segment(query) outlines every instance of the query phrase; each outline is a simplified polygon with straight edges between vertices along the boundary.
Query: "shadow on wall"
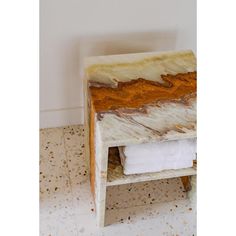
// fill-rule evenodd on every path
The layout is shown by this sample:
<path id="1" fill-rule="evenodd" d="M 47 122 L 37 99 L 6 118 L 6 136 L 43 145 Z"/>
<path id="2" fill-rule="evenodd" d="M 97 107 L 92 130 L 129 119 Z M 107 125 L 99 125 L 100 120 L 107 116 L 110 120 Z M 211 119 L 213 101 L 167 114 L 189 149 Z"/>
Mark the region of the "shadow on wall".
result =
<path id="1" fill-rule="evenodd" d="M 176 44 L 177 32 L 173 31 L 162 31 L 158 32 L 145 32 L 124 34 L 96 35 L 91 36 L 83 37 L 79 39 L 80 46 L 79 47 L 79 59 L 80 75 L 83 75 L 83 59 L 86 57 L 91 56 L 110 55 L 119 54 L 136 53 L 158 51 L 162 51 L 175 50 Z"/>
<path id="2" fill-rule="evenodd" d="M 133 33 L 94 35 L 85 36 L 73 39 L 73 41 L 68 42 L 68 47 L 65 56 L 66 56 L 65 60 L 64 75 L 65 78 L 63 87 L 64 91 L 64 95 L 63 99 L 65 100 L 67 104 L 75 104 L 71 107 L 83 107 L 83 80 L 84 76 L 83 69 L 83 62 L 85 57 L 92 56 L 110 55 L 119 54 L 136 53 L 157 51 L 161 51 L 176 50 L 177 31 L 159 31 L 157 32 L 141 32 Z M 83 120 L 83 114 L 79 114 L 75 113 L 73 116 L 77 117 L 80 116 L 80 120 Z M 72 117 L 63 117 L 64 120 L 70 120 Z M 67 116 L 66 112 L 63 116 Z"/>

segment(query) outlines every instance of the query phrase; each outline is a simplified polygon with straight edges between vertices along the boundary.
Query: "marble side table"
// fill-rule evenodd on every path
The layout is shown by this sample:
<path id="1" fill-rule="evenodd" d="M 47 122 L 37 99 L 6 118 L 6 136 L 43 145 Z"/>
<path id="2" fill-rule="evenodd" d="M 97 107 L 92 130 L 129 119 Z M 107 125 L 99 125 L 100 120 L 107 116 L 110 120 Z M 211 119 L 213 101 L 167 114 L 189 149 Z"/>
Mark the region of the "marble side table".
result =
<path id="1" fill-rule="evenodd" d="M 195 200 L 195 187 L 191 190 L 191 182 L 195 182 L 196 178 L 192 177 L 196 174 L 196 163 L 190 168 L 175 170 L 168 170 L 155 173 L 128 175 L 124 175 L 117 152 L 117 147 L 132 144 L 137 144 L 151 142 L 161 142 L 179 139 L 192 138 L 196 138 L 196 59 L 194 55 L 191 51 L 179 51 L 181 52 L 146 53 L 104 56 L 86 58 L 85 63 L 85 77 L 84 81 L 86 141 L 86 154 L 90 161 L 90 174 L 91 190 L 93 194 L 95 203 L 98 225 L 104 227 L 105 214 L 106 190 L 107 186 L 118 185 L 160 179 L 180 177 L 186 190 L 190 190 L 189 196 Z"/>

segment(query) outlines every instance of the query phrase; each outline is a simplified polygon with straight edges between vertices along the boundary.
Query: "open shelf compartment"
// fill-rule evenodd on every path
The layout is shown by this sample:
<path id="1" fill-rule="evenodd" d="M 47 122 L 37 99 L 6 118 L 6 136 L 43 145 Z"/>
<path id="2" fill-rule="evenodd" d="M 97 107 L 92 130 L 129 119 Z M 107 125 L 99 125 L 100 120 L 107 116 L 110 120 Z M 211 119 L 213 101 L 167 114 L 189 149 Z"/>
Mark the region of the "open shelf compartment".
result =
<path id="1" fill-rule="evenodd" d="M 110 148 L 109 149 L 108 168 L 107 177 L 107 186 L 119 185 L 133 183 L 147 181 L 163 179 L 171 178 L 175 178 L 185 176 L 191 176 L 196 175 L 197 171 L 196 169 L 197 165 L 198 164 L 194 161 L 193 167 L 175 170 L 165 170 L 163 171 L 150 173 L 140 174 L 124 175 L 123 170 L 123 168 L 120 162 L 119 152 L 117 147 L 112 147 Z"/>

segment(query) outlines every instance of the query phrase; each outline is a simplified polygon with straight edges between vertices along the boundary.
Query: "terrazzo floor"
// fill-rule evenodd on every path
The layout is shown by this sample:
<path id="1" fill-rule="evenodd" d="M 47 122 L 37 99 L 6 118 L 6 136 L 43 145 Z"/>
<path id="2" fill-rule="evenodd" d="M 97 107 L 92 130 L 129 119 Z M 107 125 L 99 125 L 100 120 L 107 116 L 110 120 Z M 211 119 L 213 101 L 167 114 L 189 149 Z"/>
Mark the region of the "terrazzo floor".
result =
<path id="1" fill-rule="evenodd" d="M 85 157 L 84 152 L 84 129 L 82 125 L 64 127 L 40 130 L 40 236 L 75 236 L 79 235 L 84 236 L 124 236 L 187 236 L 191 236 L 196 235 L 196 209 L 186 196 L 181 182 L 179 178 L 146 182 L 116 186 L 112 186 L 107 189 L 106 222 L 107 227 L 103 228 L 97 227 L 94 207 L 90 191 L 88 161 Z"/>

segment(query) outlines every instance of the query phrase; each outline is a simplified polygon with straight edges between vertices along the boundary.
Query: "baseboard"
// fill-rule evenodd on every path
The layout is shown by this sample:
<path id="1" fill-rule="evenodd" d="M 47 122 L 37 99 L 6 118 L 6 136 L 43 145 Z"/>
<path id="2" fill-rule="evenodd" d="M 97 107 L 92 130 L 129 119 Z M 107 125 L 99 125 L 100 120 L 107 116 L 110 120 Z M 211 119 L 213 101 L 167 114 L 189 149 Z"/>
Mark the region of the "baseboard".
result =
<path id="1" fill-rule="evenodd" d="M 48 128 L 64 126 L 70 125 L 83 124 L 84 122 L 84 111 L 83 107 L 77 107 L 75 108 L 62 109 L 52 110 L 46 110 L 40 111 L 40 128 Z"/>

